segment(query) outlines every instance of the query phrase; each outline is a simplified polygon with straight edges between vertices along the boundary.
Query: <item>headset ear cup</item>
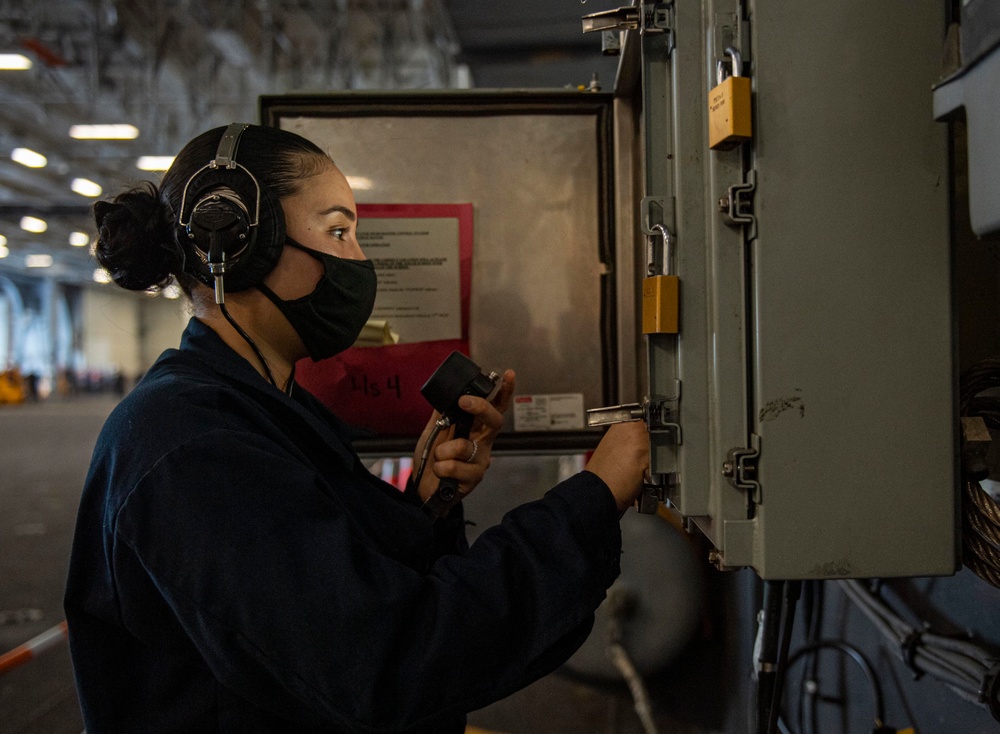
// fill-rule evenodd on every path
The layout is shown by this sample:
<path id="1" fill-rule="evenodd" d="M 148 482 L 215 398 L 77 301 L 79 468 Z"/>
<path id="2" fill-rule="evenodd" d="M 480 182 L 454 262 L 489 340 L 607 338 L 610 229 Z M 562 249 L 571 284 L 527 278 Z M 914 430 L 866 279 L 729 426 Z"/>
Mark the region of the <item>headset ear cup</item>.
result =
<path id="1" fill-rule="evenodd" d="M 260 208 L 257 226 L 249 228 L 249 242 L 236 244 L 228 249 L 224 284 L 226 292 L 236 292 L 249 289 L 257 285 L 276 264 L 285 240 L 285 229 L 283 212 L 278 201 L 263 185 L 260 189 Z M 181 215 L 181 221 L 190 221 L 192 204 L 221 189 L 227 189 L 236 194 L 252 219 L 257 209 L 258 188 L 253 178 L 242 169 L 233 170 L 218 168 L 203 171 L 191 179 L 188 185 L 187 201 L 192 202 Z M 178 241 L 185 255 L 185 271 L 210 287 L 214 287 L 215 280 L 207 265 L 208 254 L 190 237 L 184 226 L 177 229 Z"/>
<path id="2" fill-rule="evenodd" d="M 277 263 L 285 242 L 285 223 L 282 209 L 277 199 L 265 188 L 261 186 L 260 216 L 252 247 L 247 250 L 239 259 L 232 271 L 227 271 L 225 283 L 227 292 L 236 292 L 253 288 L 261 282 Z"/>

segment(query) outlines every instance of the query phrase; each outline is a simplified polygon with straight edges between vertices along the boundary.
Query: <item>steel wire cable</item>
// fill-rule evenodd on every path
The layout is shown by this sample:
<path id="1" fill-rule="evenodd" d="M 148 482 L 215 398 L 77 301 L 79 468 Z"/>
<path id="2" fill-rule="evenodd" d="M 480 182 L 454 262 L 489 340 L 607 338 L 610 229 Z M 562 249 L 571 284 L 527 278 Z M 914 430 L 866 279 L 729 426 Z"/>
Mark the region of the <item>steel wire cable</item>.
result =
<path id="1" fill-rule="evenodd" d="M 1000 527 L 994 525 L 975 508 L 969 508 L 966 513 L 965 519 L 968 526 L 966 530 L 971 530 L 985 540 L 995 546 L 1000 546 Z"/>
<path id="2" fill-rule="evenodd" d="M 995 546 L 1000 546 L 1000 505 L 974 481 L 966 481 L 964 485 L 963 513 L 966 531 L 963 537 L 963 561 L 972 572 L 995 587 L 1000 588 L 1000 553 Z M 1000 388 L 1000 358 L 993 357 L 977 363 L 963 373 L 960 383 L 960 414 L 964 417 L 978 416 L 983 418 L 989 427 L 1000 430 L 1000 397 L 982 394 L 987 391 Z"/>
<path id="3" fill-rule="evenodd" d="M 964 549 L 963 560 L 970 569 L 984 580 L 1000 589 L 1000 553 L 974 532 L 965 533 L 963 541 Z"/>
<path id="4" fill-rule="evenodd" d="M 1000 572 L 971 552 L 966 542 L 965 552 L 963 556 L 963 562 L 970 570 L 982 579 L 997 588 L 1000 588 Z"/>
<path id="5" fill-rule="evenodd" d="M 968 534 L 965 539 L 967 544 L 982 560 L 990 565 L 995 569 L 1000 568 L 1000 551 L 977 534 Z"/>
<path id="6" fill-rule="evenodd" d="M 989 521 L 1000 528 L 1000 504 L 977 483 L 971 482 L 965 483 L 965 495 L 969 503 L 974 507 Z"/>

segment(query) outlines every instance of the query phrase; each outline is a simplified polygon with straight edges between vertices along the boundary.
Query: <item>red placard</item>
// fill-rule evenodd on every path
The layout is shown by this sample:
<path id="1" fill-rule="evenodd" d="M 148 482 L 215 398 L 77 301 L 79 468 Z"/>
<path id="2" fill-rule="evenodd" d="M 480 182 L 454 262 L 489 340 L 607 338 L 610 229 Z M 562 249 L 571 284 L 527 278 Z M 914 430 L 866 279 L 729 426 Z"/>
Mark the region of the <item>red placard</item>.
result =
<path id="1" fill-rule="evenodd" d="M 461 338 L 374 347 L 353 347 L 332 358 L 317 363 L 307 359 L 297 363 L 296 380 L 342 419 L 353 425 L 383 436 L 419 436 L 432 411 L 420 393 L 420 388 L 452 350 L 468 354 L 469 312 L 472 268 L 473 204 L 432 204 L 426 205 L 358 204 L 359 221 L 367 218 L 434 219 L 453 218 L 458 220 L 461 327 Z"/>

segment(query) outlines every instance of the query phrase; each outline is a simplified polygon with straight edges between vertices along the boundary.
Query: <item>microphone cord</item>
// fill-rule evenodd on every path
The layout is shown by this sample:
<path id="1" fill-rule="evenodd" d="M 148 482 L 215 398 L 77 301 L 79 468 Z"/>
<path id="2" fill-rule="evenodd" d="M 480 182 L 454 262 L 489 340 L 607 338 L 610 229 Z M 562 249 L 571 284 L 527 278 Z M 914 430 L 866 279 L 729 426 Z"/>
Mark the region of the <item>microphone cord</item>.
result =
<path id="1" fill-rule="evenodd" d="M 262 353 L 253 340 L 229 313 L 224 301 L 219 305 L 224 316 L 242 338 L 246 341 L 262 364 L 267 379 L 273 386 L 278 387 L 271 371 Z M 289 379 L 289 392 L 290 390 L 291 381 L 294 374 L 294 369 Z"/>

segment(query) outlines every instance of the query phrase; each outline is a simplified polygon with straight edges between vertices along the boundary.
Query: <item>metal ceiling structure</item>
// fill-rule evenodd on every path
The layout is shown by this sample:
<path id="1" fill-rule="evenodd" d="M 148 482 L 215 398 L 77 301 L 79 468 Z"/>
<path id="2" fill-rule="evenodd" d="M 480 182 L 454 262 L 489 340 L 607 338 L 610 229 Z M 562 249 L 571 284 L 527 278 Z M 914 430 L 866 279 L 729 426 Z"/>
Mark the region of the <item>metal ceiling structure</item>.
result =
<path id="1" fill-rule="evenodd" d="M 71 232 L 93 233 L 91 198 L 72 191 L 72 180 L 79 178 L 96 183 L 107 197 L 131 182 L 157 176 L 135 167 L 142 155 L 170 156 L 199 131 L 236 120 L 256 120 L 258 95 L 357 89 L 409 89 L 477 86 L 508 87 L 583 85 L 599 67 L 613 74 L 613 60 L 601 58 L 596 38 L 581 36 L 579 16 L 598 8 L 573 0 L 540 4 L 525 0 L 489 4 L 446 0 L 185 0 L 167 4 L 147 0 L 0 0 L 0 54 L 23 54 L 31 63 L 31 69 L 0 71 L 0 233 L 6 240 L 0 272 L 32 272 L 26 264 L 28 255 L 52 256 L 44 275 L 69 282 L 90 280 L 95 268 L 87 247 L 69 245 Z M 139 129 L 133 140 L 80 140 L 69 137 L 72 124 L 127 123 Z M 10 158 L 15 148 L 26 148 L 47 157 L 45 167 L 29 168 Z M 45 220 L 47 230 L 30 234 L 19 226 L 25 215 Z"/>

